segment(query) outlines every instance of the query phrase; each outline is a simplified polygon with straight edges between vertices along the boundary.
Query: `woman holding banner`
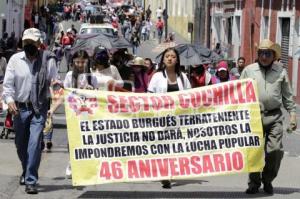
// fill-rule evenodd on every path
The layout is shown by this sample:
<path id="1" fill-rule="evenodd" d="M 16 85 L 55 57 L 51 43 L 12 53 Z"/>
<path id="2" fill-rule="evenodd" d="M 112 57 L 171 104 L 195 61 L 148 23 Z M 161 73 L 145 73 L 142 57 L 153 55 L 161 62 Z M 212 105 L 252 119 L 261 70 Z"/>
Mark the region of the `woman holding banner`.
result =
<path id="1" fill-rule="evenodd" d="M 97 85 L 94 85 L 94 88 L 96 88 L 100 90 L 115 90 L 118 88 L 122 88 L 123 86 L 123 81 L 118 70 L 115 66 L 110 64 L 109 55 L 109 53 L 107 49 L 102 46 L 98 46 L 94 49 L 93 60 L 93 69 L 92 73 L 95 77 L 97 80 Z"/>
<path id="2" fill-rule="evenodd" d="M 152 77 L 149 84 L 148 88 L 148 92 L 153 93 L 162 93 L 178 91 L 189 89 L 191 88 L 191 85 L 186 75 L 186 74 L 181 71 L 179 54 L 178 53 L 176 49 L 172 48 L 168 48 L 162 53 L 162 58 L 160 62 L 159 67 L 157 71 Z M 170 189 L 171 187 L 171 181 L 169 180 L 163 180 L 162 183 L 162 187 L 165 188 Z"/>
<path id="3" fill-rule="evenodd" d="M 97 86 L 97 81 L 95 77 L 91 75 L 89 65 L 90 67 L 89 61 L 89 57 L 87 52 L 82 50 L 80 50 L 75 53 L 74 54 L 72 58 L 72 65 L 73 71 L 69 71 L 66 75 L 64 82 L 64 88 L 72 88 L 89 89 L 93 89 Z M 66 175 L 67 179 L 72 177 L 71 167 L 70 163 L 69 163 L 66 169 Z"/>

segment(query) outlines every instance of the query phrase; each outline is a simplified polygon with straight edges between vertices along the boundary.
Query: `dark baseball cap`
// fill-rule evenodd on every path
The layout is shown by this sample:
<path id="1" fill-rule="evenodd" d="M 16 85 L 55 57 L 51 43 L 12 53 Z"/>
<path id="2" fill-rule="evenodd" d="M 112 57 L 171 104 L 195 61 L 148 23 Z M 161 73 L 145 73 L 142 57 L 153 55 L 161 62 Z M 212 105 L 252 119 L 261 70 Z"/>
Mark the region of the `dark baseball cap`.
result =
<path id="1" fill-rule="evenodd" d="M 105 47 L 101 46 L 97 46 L 94 50 L 94 55 L 93 57 L 96 63 L 103 64 L 107 64 L 109 59 L 109 56 L 108 51 Z"/>

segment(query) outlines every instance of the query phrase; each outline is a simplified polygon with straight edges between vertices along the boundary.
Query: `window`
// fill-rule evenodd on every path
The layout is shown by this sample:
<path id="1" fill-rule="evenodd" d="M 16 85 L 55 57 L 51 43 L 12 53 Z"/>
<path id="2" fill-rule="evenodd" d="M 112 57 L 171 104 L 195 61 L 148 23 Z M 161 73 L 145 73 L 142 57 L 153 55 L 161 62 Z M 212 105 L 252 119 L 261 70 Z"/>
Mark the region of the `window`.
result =
<path id="1" fill-rule="evenodd" d="M 241 16 L 235 16 L 234 28 L 233 32 L 234 36 L 233 42 L 236 44 L 239 44 L 240 43 L 241 35 Z"/>
<path id="2" fill-rule="evenodd" d="M 227 20 L 227 38 L 228 44 L 232 44 L 232 17 L 229 17 Z"/>
<path id="3" fill-rule="evenodd" d="M 2 35 L 3 35 L 5 31 L 6 33 L 6 19 L 2 19 Z"/>
<path id="4" fill-rule="evenodd" d="M 268 33 L 269 25 L 269 17 L 268 16 L 264 16 L 263 21 L 264 19 L 263 24 L 263 39 L 268 39 L 269 31 Z"/>

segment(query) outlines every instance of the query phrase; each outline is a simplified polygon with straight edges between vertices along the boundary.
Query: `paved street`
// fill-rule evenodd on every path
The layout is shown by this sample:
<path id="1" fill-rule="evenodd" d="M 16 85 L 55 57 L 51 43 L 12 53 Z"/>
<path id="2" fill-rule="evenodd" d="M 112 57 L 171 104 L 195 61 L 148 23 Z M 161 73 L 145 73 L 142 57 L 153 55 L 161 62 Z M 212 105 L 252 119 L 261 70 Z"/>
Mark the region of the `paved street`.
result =
<path id="1" fill-rule="evenodd" d="M 160 182 L 128 183 L 123 183 L 81 187 L 73 187 L 70 179 L 65 179 L 65 169 L 68 163 L 66 122 L 64 116 L 64 109 L 62 106 L 55 115 L 55 122 L 54 138 L 53 142 L 54 146 L 51 153 L 43 153 L 39 172 L 40 176 L 39 185 L 39 195 L 27 195 L 24 190 L 24 186 L 18 185 L 18 180 L 21 173 L 21 167 L 16 152 L 13 139 L 4 140 L 0 139 L 0 199 L 13 198 L 13 199 L 24 198 L 45 198 L 49 199 L 80 198 L 255 198 L 269 198 L 262 192 L 254 196 L 244 194 L 247 184 L 247 175 L 243 174 L 230 176 L 208 177 L 196 179 L 184 180 L 174 182 L 173 188 L 169 190 L 162 189 Z M 300 198 L 300 174 L 299 170 L 300 160 L 300 127 L 294 134 L 284 134 L 284 140 L 285 154 L 279 174 L 274 183 L 274 194 L 271 198 Z M 151 40 L 142 44 L 138 55 L 154 58 L 157 54 L 157 44 L 156 40 Z M 298 121 L 300 121 L 300 107 L 298 106 L 297 113 Z M 72 22 L 64 23 L 65 28 L 69 27 Z M 66 71 L 64 61 L 62 64 L 62 71 Z M 181 37 L 176 40 L 182 42 Z M 76 24 L 76 28 L 79 29 L 79 24 Z M 60 75 L 64 78 L 64 73 Z M 298 126 L 300 126 L 300 122 L 298 122 Z M 0 121 L 3 122 L 3 117 Z"/>

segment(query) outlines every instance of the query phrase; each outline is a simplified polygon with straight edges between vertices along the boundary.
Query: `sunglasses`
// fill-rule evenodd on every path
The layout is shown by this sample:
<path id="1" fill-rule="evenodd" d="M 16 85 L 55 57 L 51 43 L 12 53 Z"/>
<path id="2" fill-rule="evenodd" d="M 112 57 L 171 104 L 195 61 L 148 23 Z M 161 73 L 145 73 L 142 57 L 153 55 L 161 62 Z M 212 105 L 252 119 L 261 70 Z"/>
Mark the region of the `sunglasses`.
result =
<path id="1" fill-rule="evenodd" d="M 264 56 L 269 58 L 273 55 L 273 51 L 269 50 L 259 50 L 258 52 L 258 56 Z"/>

